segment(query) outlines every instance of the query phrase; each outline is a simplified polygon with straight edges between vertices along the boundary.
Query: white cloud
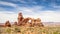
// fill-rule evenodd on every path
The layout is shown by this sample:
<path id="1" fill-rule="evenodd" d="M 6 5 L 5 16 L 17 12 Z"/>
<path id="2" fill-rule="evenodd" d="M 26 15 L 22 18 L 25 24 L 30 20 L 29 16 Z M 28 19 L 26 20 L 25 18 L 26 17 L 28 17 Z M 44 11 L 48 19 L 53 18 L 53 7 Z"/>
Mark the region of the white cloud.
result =
<path id="1" fill-rule="evenodd" d="M 47 11 L 40 13 L 40 16 L 42 20 L 42 21 L 47 22 L 60 22 L 60 17 L 59 19 L 60 15 L 60 12 L 57 12 L 57 13 L 53 11 Z"/>
<path id="2" fill-rule="evenodd" d="M 58 4 L 55 2 L 51 3 L 53 2 L 51 2 L 50 6 L 54 8 L 56 8 L 60 10 L 60 5 L 56 5 Z M 53 1 L 54 0 L 52 0 L 52 1 Z"/>
<path id="3" fill-rule="evenodd" d="M 30 8 L 26 7 L 21 7 L 18 9 L 24 12 L 32 12 L 32 10 Z"/>
<path id="4" fill-rule="evenodd" d="M 20 11 L 20 10 L 24 12 L 24 11 L 27 12 L 33 12 L 39 10 L 40 10 L 45 7 L 41 6 L 37 6 L 31 7 L 21 7 L 16 4 L 10 2 L 6 2 L 0 1 L 0 4 L 13 7 L 17 10 L 14 11 Z M 1 11 L 6 11 L 5 8 L 1 7 L 0 10 Z M 25 0 L 21 0 L 19 1 L 23 1 Z M 35 3 L 37 2 L 32 2 Z M 16 1 L 17 1 L 18 0 L 16 0 Z"/>
<path id="5" fill-rule="evenodd" d="M 28 1 L 22 0 L 10 0 L 16 2 L 20 2 L 24 4 L 28 4 L 33 3 L 31 4 L 36 4 L 38 3 L 33 0 L 26 0 Z"/>
<path id="6" fill-rule="evenodd" d="M 18 11 L 29 12 L 33 12 L 42 10 L 44 7 L 45 6 L 34 6 L 32 7 L 18 7 L 17 9 Z"/>
<path id="7" fill-rule="evenodd" d="M 28 3 L 26 1 L 22 0 L 17 0 L 22 3 Z"/>
<path id="8" fill-rule="evenodd" d="M 9 6 L 16 7 L 17 7 L 17 5 L 13 3 L 7 2 L 0 1 L 0 4 Z"/>
<path id="9" fill-rule="evenodd" d="M 0 12 L 0 23 L 4 23 L 8 20 L 11 22 L 17 21 L 17 12 L 16 14 L 12 12 Z"/>

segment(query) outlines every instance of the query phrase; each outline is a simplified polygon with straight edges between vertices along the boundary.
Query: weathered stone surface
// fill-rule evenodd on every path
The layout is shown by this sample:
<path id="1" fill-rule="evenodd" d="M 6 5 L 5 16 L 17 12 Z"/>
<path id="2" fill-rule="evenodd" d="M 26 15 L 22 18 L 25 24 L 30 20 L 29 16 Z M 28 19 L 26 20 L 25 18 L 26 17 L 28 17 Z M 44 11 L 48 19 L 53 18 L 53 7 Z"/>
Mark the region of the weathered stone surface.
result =
<path id="1" fill-rule="evenodd" d="M 42 23 L 40 18 L 36 18 L 38 19 L 32 19 L 32 24 L 33 28 L 35 26 L 43 27 L 44 25 Z"/>
<path id="2" fill-rule="evenodd" d="M 42 22 L 41 24 L 41 19 L 39 18 L 36 19 L 28 17 L 29 18 L 23 18 L 23 17 L 22 13 L 19 13 L 18 16 L 18 25 L 21 26 L 43 26 Z M 29 22 L 29 20 L 30 20 L 30 21 Z"/>
<path id="3" fill-rule="evenodd" d="M 19 13 L 18 16 L 18 20 L 21 21 L 22 21 L 23 17 L 22 13 Z"/>
<path id="4" fill-rule="evenodd" d="M 16 24 L 20 26 L 22 23 L 21 23 L 23 19 L 23 17 L 22 13 L 19 13 L 18 16 L 18 24 Z"/>
<path id="5" fill-rule="evenodd" d="M 29 19 L 30 18 L 26 18 L 22 20 L 22 25 L 24 26 L 28 23 Z"/>
<path id="6" fill-rule="evenodd" d="M 16 23 L 15 21 L 13 25 L 17 25 L 17 21 Z"/>
<path id="7" fill-rule="evenodd" d="M 43 26 L 43 25 L 40 18 L 36 18 L 38 19 L 35 19 L 35 21 L 34 25 L 37 26 L 41 26 L 39 27 Z"/>
<path id="8" fill-rule="evenodd" d="M 5 26 L 7 27 L 11 27 L 11 25 L 9 21 L 6 21 Z"/>
<path id="9" fill-rule="evenodd" d="M 39 18 L 37 18 L 36 21 L 36 23 L 41 23 L 41 19 Z"/>

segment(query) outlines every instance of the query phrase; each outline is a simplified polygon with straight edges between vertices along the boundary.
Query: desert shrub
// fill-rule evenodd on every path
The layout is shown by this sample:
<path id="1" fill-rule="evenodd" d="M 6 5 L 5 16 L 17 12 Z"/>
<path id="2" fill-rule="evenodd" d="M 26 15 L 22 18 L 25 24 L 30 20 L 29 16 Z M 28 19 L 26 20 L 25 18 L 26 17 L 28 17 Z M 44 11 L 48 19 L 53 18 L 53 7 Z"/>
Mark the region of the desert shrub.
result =
<path id="1" fill-rule="evenodd" d="M 7 28 L 6 31 L 6 33 L 11 33 L 11 28 Z"/>
<path id="2" fill-rule="evenodd" d="M 56 32 L 53 32 L 53 34 L 58 34 L 58 31 L 54 31 Z"/>
<path id="3" fill-rule="evenodd" d="M 22 31 L 18 28 L 15 28 L 15 32 L 20 32 Z"/>

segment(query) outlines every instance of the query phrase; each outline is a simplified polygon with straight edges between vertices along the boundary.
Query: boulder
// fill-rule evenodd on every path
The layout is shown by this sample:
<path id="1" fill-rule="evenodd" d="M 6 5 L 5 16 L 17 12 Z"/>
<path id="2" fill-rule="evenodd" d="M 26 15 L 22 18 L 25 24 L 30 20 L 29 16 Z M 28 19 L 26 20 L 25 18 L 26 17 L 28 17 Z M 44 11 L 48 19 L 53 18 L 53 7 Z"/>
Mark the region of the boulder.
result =
<path id="1" fill-rule="evenodd" d="M 5 26 L 7 27 L 11 27 L 11 25 L 9 21 L 6 21 Z"/>

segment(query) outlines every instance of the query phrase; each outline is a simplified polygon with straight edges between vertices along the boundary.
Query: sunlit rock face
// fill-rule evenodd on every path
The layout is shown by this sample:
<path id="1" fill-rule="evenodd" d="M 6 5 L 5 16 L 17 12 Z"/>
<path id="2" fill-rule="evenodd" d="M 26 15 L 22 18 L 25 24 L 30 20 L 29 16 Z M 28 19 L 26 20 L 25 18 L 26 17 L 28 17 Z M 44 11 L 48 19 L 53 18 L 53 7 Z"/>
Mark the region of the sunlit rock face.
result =
<path id="1" fill-rule="evenodd" d="M 22 25 L 26 25 L 27 22 L 28 24 L 29 18 L 24 18 L 22 21 Z"/>
<path id="2" fill-rule="evenodd" d="M 30 23 L 32 22 L 29 22 L 30 18 L 28 17 L 29 18 L 24 18 L 23 22 L 22 20 L 22 25 L 26 26 L 30 26 Z"/>
<path id="3" fill-rule="evenodd" d="M 43 28 L 43 25 L 40 18 L 34 19 L 35 18 L 32 19 L 31 17 L 31 23 L 32 25 L 30 26 L 42 26 Z"/>
<path id="4" fill-rule="evenodd" d="M 41 19 L 39 18 L 37 18 L 36 21 L 36 23 L 41 23 Z"/>
<path id="5" fill-rule="evenodd" d="M 9 21 L 6 21 L 5 23 L 5 27 L 11 27 L 11 25 Z"/>
<path id="6" fill-rule="evenodd" d="M 42 26 L 43 24 L 42 25 L 41 20 L 42 19 L 38 18 L 34 20 L 34 25 L 37 26 Z"/>

